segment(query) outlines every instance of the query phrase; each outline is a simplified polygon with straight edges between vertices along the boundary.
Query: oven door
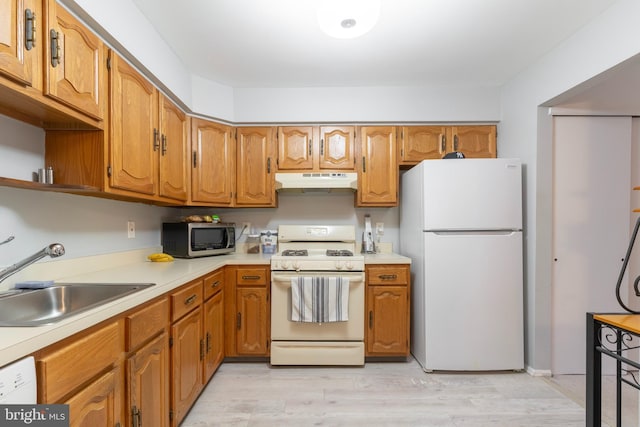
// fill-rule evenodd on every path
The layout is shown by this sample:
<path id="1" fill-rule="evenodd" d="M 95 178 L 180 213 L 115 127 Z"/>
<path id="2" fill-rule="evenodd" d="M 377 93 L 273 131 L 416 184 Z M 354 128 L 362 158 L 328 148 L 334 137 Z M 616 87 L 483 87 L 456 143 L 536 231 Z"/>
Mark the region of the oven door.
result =
<path id="1" fill-rule="evenodd" d="M 271 341 L 363 341 L 364 337 L 365 299 L 365 293 L 364 272 L 282 272 L 272 271 L 271 276 Z M 340 322 L 317 323 L 295 322 L 291 321 L 291 278 L 301 276 L 336 276 L 349 277 L 349 284 L 348 321 Z"/>

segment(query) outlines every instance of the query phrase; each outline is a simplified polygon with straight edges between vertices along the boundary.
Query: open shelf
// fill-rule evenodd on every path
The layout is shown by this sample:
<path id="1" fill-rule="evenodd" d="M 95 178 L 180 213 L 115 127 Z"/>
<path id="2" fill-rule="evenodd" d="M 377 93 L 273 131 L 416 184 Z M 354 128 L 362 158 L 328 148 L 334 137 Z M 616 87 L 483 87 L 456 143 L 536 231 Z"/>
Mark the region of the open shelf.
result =
<path id="1" fill-rule="evenodd" d="M 90 186 L 76 185 L 50 184 L 8 178 L 0 177 L 0 186 L 41 191 L 48 191 L 70 193 L 96 193 L 100 191 L 98 188 Z"/>

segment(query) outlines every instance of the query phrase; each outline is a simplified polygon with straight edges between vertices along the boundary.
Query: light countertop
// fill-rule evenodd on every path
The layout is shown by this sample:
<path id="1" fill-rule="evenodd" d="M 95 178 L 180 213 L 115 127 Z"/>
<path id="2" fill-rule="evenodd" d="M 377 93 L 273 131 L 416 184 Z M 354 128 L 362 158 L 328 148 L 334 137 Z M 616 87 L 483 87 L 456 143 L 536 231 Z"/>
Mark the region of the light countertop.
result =
<path id="1" fill-rule="evenodd" d="M 106 255 L 88 259 L 80 258 L 68 260 L 64 263 L 43 263 L 38 266 L 40 270 L 47 269 L 50 278 L 54 278 L 58 282 L 81 283 L 156 283 L 153 286 L 50 325 L 35 327 L 0 327 L 0 367 L 76 333 L 146 302 L 226 265 L 243 265 L 270 264 L 269 255 L 237 253 L 228 255 L 190 259 L 180 259 L 167 263 L 154 263 L 146 260 L 145 256 L 154 250 L 138 250 L 131 253 Z M 393 253 L 365 254 L 365 264 L 409 264 L 411 259 Z M 30 277 L 35 280 L 40 280 L 45 278 L 41 272 Z M 59 270 L 54 274 L 50 273 Z"/>

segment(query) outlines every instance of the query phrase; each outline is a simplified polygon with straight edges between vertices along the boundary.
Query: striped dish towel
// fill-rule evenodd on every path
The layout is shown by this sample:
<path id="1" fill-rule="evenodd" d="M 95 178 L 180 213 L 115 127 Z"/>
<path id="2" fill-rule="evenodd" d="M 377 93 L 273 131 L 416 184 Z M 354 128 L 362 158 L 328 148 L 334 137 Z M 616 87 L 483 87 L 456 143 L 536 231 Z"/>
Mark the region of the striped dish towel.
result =
<path id="1" fill-rule="evenodd" d="M 291 320 L 295 322 L 310 322 L 314 323 L 337 322 L 348 321 L 348 313 L 349 279 L 344 277 L 324 276 L 319 277 L 299 276 L 291 279 L 291 288 L 292 296 L 291 311 L 292 313 Z"/>

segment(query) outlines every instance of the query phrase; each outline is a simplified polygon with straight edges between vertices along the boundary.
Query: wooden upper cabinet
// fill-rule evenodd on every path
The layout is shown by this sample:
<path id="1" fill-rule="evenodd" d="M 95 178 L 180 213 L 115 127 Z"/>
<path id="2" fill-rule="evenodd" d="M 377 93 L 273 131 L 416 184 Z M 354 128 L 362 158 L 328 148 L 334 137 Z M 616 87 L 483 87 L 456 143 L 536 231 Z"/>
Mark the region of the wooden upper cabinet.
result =
<path id="1" fill-rule="evenodd" d="M 445 142 L 447 128 L 443 126 L 406 126 L 402 128 L 400 141 L 398 145 L 399 151 L 399 162 L 401 165 L 406 164 L 415 164 L 425 159 L 438 159 L 442 158 L 446 151 Z"/>
<path id="2" fill-rule="evenodd" d="M 355 138 L 355 128 L 351 126 L 295 126 L 291 127 L 279 127 L 277 135 L 278 163 L 278 171 L 294 171 L 347 170 L 355 170 L 354 154 Z"/>
<path id="3" fill-rule="evenodd" d="M 235 179 L 235 161 L 236 153 L 232 127 L 192 117 L 192 129 L 191 133 L 192 147 L 191 204 L 197 204 L 220 206 L 233 206 L 233 190 Z"/>
<path id="4" fill-rule="evenodd" d="M 236 184 L 236 205 L 241 206 L 262 206 L 266 207 L 275 206 L 276 200 L 274 185 L 275 164 L 274 160 L 275 152 L 273 141 L 273 127 L 241 127 L 236 130 L 237 139 Z"/>
<path id="5" fill-rule="evenodd" d="M 359 128 L 360 148 L 360 161 L 358 167 L 359 177 L 358 181 L 357 206 L 396 206 L 398 202 L 398 183 L 399 175 L 396 157 L 396 128 L 392 126 L 365 126 Z"/>
<path id="6" fill-rule="evenodd" d="M 41 89 L 42 85 L 41 77 L 42 51 L 42 0 L 0 0 L 0 74 L 24 85 Z"/>
<path id="7" fill-rule="evenodd" d="M 339 127 L 331 126 L 321 126 L 319 130 L 320 132 L 319 165 L 319 169 L 355 170 L 355 128 L 352 126 L 343 126 Z"/>
<path id="8" fill-rule="evenodd" d="M 425 159 L 442 159 L 447 153 L 456 151 L 461 152 L 468 158 L 497 158 L 496 143 L 496 125 L 466 126 L 408 126 L 402 127 L 398 149 L 399 165 L 414 165 Z"/>
<path id="9" fill-rule="evenodd" d="M 110 186 L 114 188 L 131 191 L 152 196 L 157 194 L 157 175 L 158 159 L 157 152 L 160 148 L 160 136 L 158 126 L 158 94 L 155 87 L 131 66 L 115 54 L 110 54 L 110 103 L 111 107 L 110 126 L 110 152 L 111 169 Z"/>
<path id="10" fill-rule="evenodd" d="M 490 125 L 485 125 L 481 126 L 460 126 L 451 128 L 452 151 L 459 151 L 463 153 L 466 158 L 493 158 L 497 157 L 497 149 L 496 126 Z"/>
<path id="11" fill-rule="evenodd" d="M 172 102 L 164 96 L 160 94 L 160 146 L 159 169 L 159 196 L 181 201 L 186 201 L 188 197 L 189 149 L 190 145 L 189 136 L 189 117 Z"/>
<path id="12" fill-rule="evenodd" d="M 290 170 L 313 169 L 313 140 L 314 128 L 310 126 L 305 127 L 279 127 L 277 136 L 278 144 L 278 170 Z"/>
<path id="13" fill-rule="evenodd" d="M 105 106 L 104 80 L 105 46 L 101 39 L 87 28 L 54 0 L 45 0 L 47 7 L 47 18 L 45 50 L 46 54 L 44 94 L 95 119 L 103 119 Z"/>

